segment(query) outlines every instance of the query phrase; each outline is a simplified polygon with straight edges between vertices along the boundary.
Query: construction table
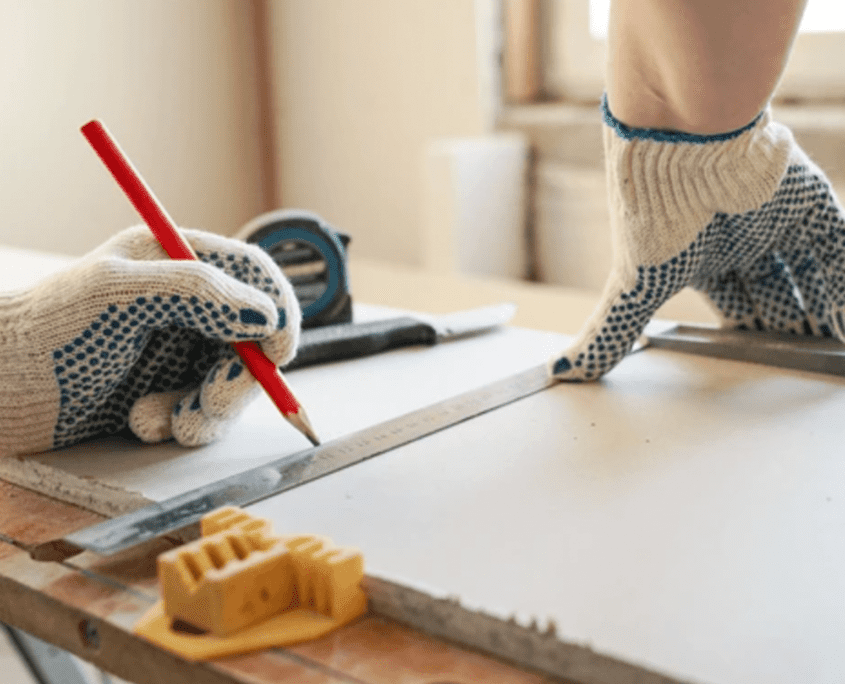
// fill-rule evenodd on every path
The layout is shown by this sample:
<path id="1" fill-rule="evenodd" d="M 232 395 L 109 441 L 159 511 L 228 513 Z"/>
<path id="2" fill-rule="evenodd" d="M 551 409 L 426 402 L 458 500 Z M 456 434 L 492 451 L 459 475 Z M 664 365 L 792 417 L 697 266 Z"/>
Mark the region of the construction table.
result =
<path id="1" fill-rule="evenodd" d="M 158 597 L 155 564 L 156 555 L 174 545 L 162 540 L 104 560 L 88 553 L 59 564 L 32 561 L 25 550 L 0 541 L 0 621 L 36 636 L 131 682 L 165 684 L 252 684 L 289 681 L 304 684 L 434 684 L 484 682 L 504 684 L 538 684 L 555 680 L 417 631 L 374 613 L 318 641 L 259 654 L 228 658 L 211 664 L 190 664 L 132 635 L 131 627 Z M 424 273 L 418 270 L 384 263 L 353 260 L 350 271 L 355 299 L 415 310 L 441 312 L 506 300 L 521 304 L 516 322 L 525 326 L 549 324 L 565 331 L 575 330 L 594 302 L 594 294 L 520 283 Z M 0 533 L 24 545 L 35 545 L 102 521 L 105 517 L 0 480 Z M 5 273 L 9 283 L 22 286 L 61 266 L 68 258 L 11 248 L 0 249 L 0 273 Z M 555 308 L 564 315 L 548 315 Z"/>
<path id="2" fill-rule="evenodd" d="M 527 667 L 523 656 L 520 667 L 496 657 L 497 649 L 487 640 L 484 654 L 408 627 L 380 608 L 382 585 L 368 577 L 372 612 L 328 637 L 296 646 L 194 666 L 131 635 L 131 626 L 158 596 L 154 572 L 155 555 L 177 543 L 174 539 L 161 539 L 108 559 L 86 553 L 59 564 L 32 561 L 23 548 L 93 524 L 103 518 L 88 511 L 6 483 L 0 485 L 0 532 L 18 545 L 0 544 L 0 620 L 76 654 L 121 677 L 138 682 L 259 682 L 282 681 L 313 682 L 412 682 L 422 684 L 476 682 L 539 682 L 566 681 Z M 423 272 L 411 268 L 353 259 L 350 267 L 353 295 L 358 301 L 432 313 L 446 312 L 508 300 L 520 306 L 514 325 L 573 334 L 595 304 L 596 295 L 563 288 Z M 717 684 L 735 681 L 742 668 L 764 677 L 767 667 L 757 656 L 768 653 L 772 662 L 787 662 L 792 644 L 765 642 L 772 637 L 762 629 L 758 644 L 746 632 L 740 638 L 755 651 L 740 668 L 723 663 L 742 654 L 685 651 L 687 660 L 671 662 L 674 655 L 622 632 L 618 643 L 640 644 L 642 655 L 629 654 L 624 665 L 598 656 L 590 663 L 590 644 L 575 651 L 585 662 L 572 664 L 573 680 L 586 684 L 661 683 L 687 681 Z M 667 370 L 656 381 L 678 404 L 666 407 L 667 416 L 689 416 L 690 396 L 696 396 L 712 411 L 730 413 L 730 405 L 720 407 L 720 391 L 727 400 L 747 399 L 743 392 L 751 386 L 773 389 L 765 405 L 749 411 L 758 425 L 764 425 L 768 409 L 802 415 L 803 407 L 789 407 L 785 390 L 804 387 L 822 408 L 839 396 L 838 384 L 820 385 L 815 379 L 792 375 L 782 382 L 776 373 L 716 362 L 682 366 L 659 357 L 656 366 Z M 619 515 L 623 501 L 632 517 L 644 514 L 636 507 L 644 492 L 663 498 L 681 467 L 640 444 L 629 445 L 639 460 L 625 465 L 625 440 L 638 435 L 636 423 L 604 437 L 587 422 L 572 435 L 589 435 L 586 454 L 598 444 L 607 453 L 618 454 L 618 460 L 579 465 L 590 480 L 585 482 L 584 493 L 621 464 L 630 477 L 615 483 L 617 498 L 605 501 L 609 517 Z M 720 501 L 714 501 L 712 520 L 693 498 L 687 511 L 677 510 L 648 521 L 658 530 L 657 541 L 675 533 L 664 518 L 674 515 L 699 516 L 690 522 L 728 547 L 737 541 L 718 512 Z M 643 361 L 634 361 L 615 384 L 626 394 L 625 412 L 637 400 L 628 417 L 632 418 L 661 403 L 646 395 L 653 390 L 630 376 Z M 835 634 L 826 639 L 817 624 L 818 658 L 826 662 L 802 681 L 814 684 L 832 683 L 831 673 L 841 673 L 842 651 L 837 651 Z M 731 482 L 714 481 L 705 460 L 695 460 L 679 482 L 700 476 L 703 492 L 720 492 L 733 510 L 741 510 L 742 496 Z M 694 296 L 684 295 L 659 312 L 663 318 L 712 323 L 712 317 Z M 792 511 L 798 519 L 827 515 L 833 531 L 842 511 L 832 492 L 817 483 L 819 491 L 808 492 L 818 509 Z M 764 469 L 758 479 L 752 469 L 763 463 L 758 453 L 734 474 L 744 483 L 769 495 L 772 483 L 780 487 L 784 473 Z M 602 596 L 597 605 L 640 605 L 629 596 L 638 582 L 650 583 L 646 571 L 660 568 L 638 560 L 632 564 L 630 582 L 618 587 L 618 597 Z M 602 398 L 600 389 L 587 389 L 566 404 L 588 422 L 585 408 L 596 402 L 619 414 L 613 398 Z M 773 635 L 790 634 L 789 611 L 803 619 L 814 614 L 798 605 L 772 607 Z M 722 633 L 713 635 L 712 644 L 724 643 L 736 629 L 763 624 L 740 605 Z M 831 582 L 841 545 L 833 542 L 817 577 L 835 590 L 842 582 Z M 755 529 L 760 535 L 763 553 L 773 551 L 764 544 L 771 531 L 761 527 L 765 519 L 753 510 L 740 522 L 742 530 Z M 803 599 L 818 612 L 818 597 L 825 589 L 797 584 L 790 600 Z M 795 622 L 795 661 L 802 662 L 812 650 L 800 637 L 811 625 Z M 666 575 L 667 596 L 684 596 L 684 577 Z M 693 556 L 675 564 L 695 576 L 695 564 L 707 568 L 708 558 Z M 752 602 L 767 597 L 766 576 L 760 576 L 760 593 L 738 594 Z M 790 491 L 789 506 L 803 505 L 808 496 Z M 817 561 L 812 553 L 795 565 L 803 572 Z M 602 506 L 595 498 L 571 506 L 588 505 L 594 517 Z M 620 548 L 639 549 L 635 539 L 614 539 Z M 798 534 L 787 528 L 787 537 L 776 539 L 775 550 Z M 583 568 L 573 567 L 571 579 L 584 583 Z M 521 580 L 530 584 L 533 568 L 524 566 Z M 430 625 L 432 634 L 439 631 L 432 620 L 418 619 L 411 622 Z M 764 512 L 777 511 L 777 501 L 765 500 Z M 654 547 L 651 552 L 671 558 L 671 549 Z M 20 264 L 24 256 L 10 249 L 11 263 Z M 610 532 L 625 525 L 598 520 Z M 660 616 L 672 615 L 672 605 L 658 606 Z M 733 373 L 744 376 L 733 389 L 728 381 Z M 652 632 L 672 641 L 664 625 Z M 724 577 L 716 576 L 707 581 L 708 586 L 719 586 Z M 680 626 L 696 616 L 674 615 Z M 708 600 L 688 604 L 706 612 Z M 643 475 L 652 470 L 658 479 L 648 483 Z M 788 521 L 789 507 L 774 517 Z M 746 573 L 744 556 L 734 570 Z M 747 577 L 741 577 L 737 591 L 745 591 Z M 512 569 L 519 569 L 518 560 L 506 559 Z M 732 461 L 721 455 L 719 469 Z M 781 569 L 776 581 L 790 580 Z M 689 390 L 684 386 L 686 372 L 692 380 Z M 829 457 L 817 465 L 831 468 Z M 643 635 L 656 626 L 643 624 Z M 44 257 L 45 270 L 50 268 L 50 258 Z M 799 423 L 813 431 L 813 422 Z M 578 530 L 571 530 L 572 539 L 578 540 Z M 795 469 L 796 479 L 806 474 Z M 286 512 L 293 520 L 297 511 Z M 618 489 L 621 482 L 629 491 Z M 554 641 L 553 629 L 547 640 Z"/>

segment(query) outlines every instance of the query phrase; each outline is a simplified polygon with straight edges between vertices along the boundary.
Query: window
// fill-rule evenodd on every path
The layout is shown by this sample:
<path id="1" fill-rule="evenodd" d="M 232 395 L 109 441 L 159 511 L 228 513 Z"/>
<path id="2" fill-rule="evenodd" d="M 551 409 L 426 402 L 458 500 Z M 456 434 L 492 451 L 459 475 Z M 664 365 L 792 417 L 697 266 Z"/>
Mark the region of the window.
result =
<path id="1" fill-rule="evenodd" d="M 542 58 L 543 90 L 548 98 L 581 101 L 596 101 L 603 89 L 605 56 L 604 40 L 606 35 L 610 0 L 541 0 L 543 54 Z M 845 100 L 845 44 L 845 4 L 840 0 L 809 0 L 796 43 L 777 95 L 780 100 L 807 100 L 820 101 Z"/>
<path id="2" fill-rule="evenodd" d="M 810 0 L 806 9 L 800 30 L 807 33 L 845 32 L 845 5 L 842 5 L 841 0 Z"/>
<path id="3" fill-rule="evenodd" d="M 517 130 L 528 136 L 533 148 L 530 222 L 532 273 L 540 281 L 600 291 L 610 267 L 611 250 L 603 158 L 601 120 L 596 106 L 604 86 L 606 22 L 610 0 L 506 0 L 504 7 L 510 11 L 522 10 L 521 24 L 505 12 L 506 47 L 522 48 L 505 53 L 505 63 L 523 64 L 525 70 L 504 75 L 506 101 L 499 124 L 505 130 Z M 845 99 L 845 0 L 810 0 L 779 94 L 781 104 L 799 101 L 801 106 L 777 106 L 776 117 L 791 128 L 802 148 L 827 172 L 840 198 L 845 197 L 845 130 L 842 113 Z M 826 100 L 839 102 L 829 105 L 816 105 Z M 527 53 L 531 59 L 518 60 Z"/>
<path id="4" fill-rule="evenodd" d="M 804 33 L 821 33 L 845 31 L 845 7 L 840 0 L 810 0 L 807 6 L 800 29 Z M 589 0 L 589 26 L 591 38 L 602 39 L 606 37 L 607 31 L 607 24 L 610 6 L 610 0 Z"/>

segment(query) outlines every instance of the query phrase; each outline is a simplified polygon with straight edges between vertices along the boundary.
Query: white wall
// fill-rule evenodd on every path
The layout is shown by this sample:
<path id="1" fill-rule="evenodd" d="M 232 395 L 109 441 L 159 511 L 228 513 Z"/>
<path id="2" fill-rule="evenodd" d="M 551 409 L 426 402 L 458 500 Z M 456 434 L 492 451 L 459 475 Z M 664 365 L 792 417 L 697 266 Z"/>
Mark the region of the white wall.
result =
<path id="1" fill-rule="evenodd" d="M 493 49 L 477 39 L 479 18 L 493 25 L 492 0 L 0 0 L 0 84 L 5 100 L 0 115 L 0 243 L 81 254 L 138 218 L 77 130 L 94 116 L 104 120 L 178 223 L 230 234 L 247 220 L 275 205 L 309 207 L 352 234 L 355 255 L 421 263 L 426 149 L 434 140 L 488 134 L 492 125 L 491 71 L 485 73 L 479 55 Z M 261 79 L 266 77 L 272 89 L 272 110 Z M 268 51 L 261 62 L 262 36 Z"/>
<path id="2" fill-rule="evenodd" d="M 310 208 L 352 235 L 354 254 L 414 264 L 421 263 L 423 212 L 423 173 L 427 144 L 438 138 L 478 135 L 487 132 L 490 120 L 477 45 L 476 4 L 474 0 L 287 0 L 269 2 L 271 62 L 276 95 L 274 117 L 276 128 L 279 198 L 283 205 Z"/>
<path id="3" fill-rule="evenodd" d="M 178 223 L 226 233 L 234 232 L 241 224 L 267 207 L 262 172 L 263 127 L 259 114 L 255 51 L 255 5 L 247 0 L 0 0 L 0 91 L 4 96 L 0 114 L 0 243 L 81 254 L 138 218 L 77 129 L 95 116 L 105 122 Z"/>

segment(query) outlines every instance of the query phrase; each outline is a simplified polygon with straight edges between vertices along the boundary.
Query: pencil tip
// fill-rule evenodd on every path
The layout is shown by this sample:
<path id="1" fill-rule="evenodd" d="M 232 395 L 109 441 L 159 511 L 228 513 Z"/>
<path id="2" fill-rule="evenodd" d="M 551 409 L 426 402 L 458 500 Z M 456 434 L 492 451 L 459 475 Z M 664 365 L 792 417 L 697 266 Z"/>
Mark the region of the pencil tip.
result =
<path id="1" fill-rule="evenodd" d="M 298 411 L 299 412 L 286 415 L 289 422 L 311 442 L 313 446 L 320 446 L 320 441 L 309 421 L 301 405 Z"/>

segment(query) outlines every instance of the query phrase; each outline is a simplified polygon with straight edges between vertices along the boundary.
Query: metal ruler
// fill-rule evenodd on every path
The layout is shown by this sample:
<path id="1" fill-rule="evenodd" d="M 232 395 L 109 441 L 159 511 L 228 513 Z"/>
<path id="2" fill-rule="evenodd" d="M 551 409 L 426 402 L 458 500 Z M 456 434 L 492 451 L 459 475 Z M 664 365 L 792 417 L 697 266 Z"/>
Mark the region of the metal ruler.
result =
<path id="1" fill-rule="evenodd" d="M 195 524 L 208 512 L 225 505 L 246 505 L 274 495 L 386 452 L 542 390 L 556 383 L 545 364 L 491 384 L 456 396 L 324 444 L 288 456 L 128 514 L 85 529 L 30 551 L 32 556 L 44 560 L 61 560 L 87 549 L 103 555 L 110 555 L 157 537 Z M 836 339 L 686 326 L 675 326 L 654 322 L 649 324 L 644 339 L 634 350 L 650 347 L 835 375 L 845 375 L 845 346 Z"/>
<path id="2" fill-rule="evenodd" d="M 243 506 L 277 494 L 401 446 L 542 390 L 556 383 L 545 364 L 315 447 L 288 456 L 186 493 L 87 528 L 33 550 L 31 555 L 42 560 L 61 560 L 87 549 L 102 555 L 110 555 L 196 523 L 207 513 L 225 505 Z"/>

